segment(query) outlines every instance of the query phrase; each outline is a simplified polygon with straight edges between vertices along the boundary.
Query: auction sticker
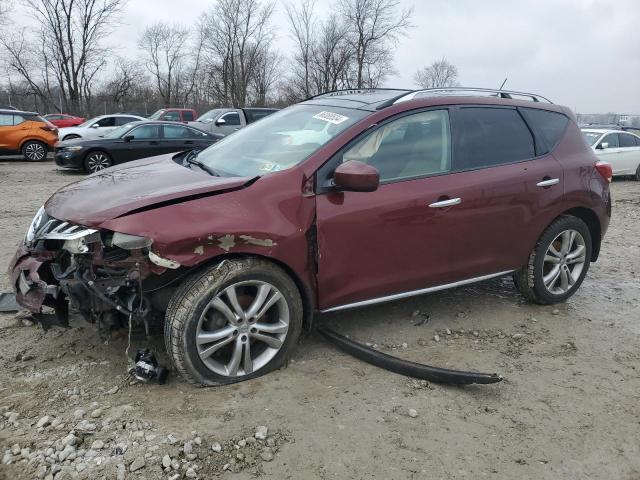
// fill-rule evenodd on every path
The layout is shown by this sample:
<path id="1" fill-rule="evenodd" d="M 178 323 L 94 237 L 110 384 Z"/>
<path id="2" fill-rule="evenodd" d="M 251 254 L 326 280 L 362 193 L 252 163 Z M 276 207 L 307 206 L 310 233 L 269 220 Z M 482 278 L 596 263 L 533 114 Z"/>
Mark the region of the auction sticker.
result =
<path id="1" fill-rule="evenodd" d="M 313 118 L 321 120 L 337 125 L 347 120 L 350 118 L 336 113 L 325 111 L 323 111 L 313 116 Z"/>

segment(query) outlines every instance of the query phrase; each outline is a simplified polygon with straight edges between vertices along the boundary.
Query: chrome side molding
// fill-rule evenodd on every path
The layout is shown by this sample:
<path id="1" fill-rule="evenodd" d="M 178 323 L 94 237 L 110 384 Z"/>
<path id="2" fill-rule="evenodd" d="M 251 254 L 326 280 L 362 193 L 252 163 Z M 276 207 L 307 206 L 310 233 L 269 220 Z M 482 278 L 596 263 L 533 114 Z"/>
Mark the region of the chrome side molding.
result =
<path id="1" fill-rule="evenodd" d="M 344 310 L 366 306 L 387 302 L 433 292 L 449 289 L 498 277 L 504 276 L 515 271 L 516 270 L 509 270 L 496 273 L 445 284 L 407 292 L 400 293 L 347 304 L 329 308 L 321 311 L 321 313 L 325 313 Z"/>

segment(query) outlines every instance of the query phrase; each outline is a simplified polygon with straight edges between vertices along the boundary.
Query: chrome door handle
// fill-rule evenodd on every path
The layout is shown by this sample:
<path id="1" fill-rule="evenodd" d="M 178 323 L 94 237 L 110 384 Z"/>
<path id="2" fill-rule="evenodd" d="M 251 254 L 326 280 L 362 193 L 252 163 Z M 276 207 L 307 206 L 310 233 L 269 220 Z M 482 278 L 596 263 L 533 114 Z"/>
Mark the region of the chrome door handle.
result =
<path id="1" fill-rule="evenodd" d="M 454 198 L 450 199 L 444 200 L 429 204 L 430 209 L 431 208 L 443 208 L 447 207 L 461 204 L 462 202 L 461 198 Z"/>
<path id="2" fill-rule="evenodd" d="M 559 183 L 559 179 L 558 178 L 554 178 L 554 179 L 543 180 L 543 181 L 537 183 L 536 185 L 539 187 L 547 187 L 558 184 Z"/>

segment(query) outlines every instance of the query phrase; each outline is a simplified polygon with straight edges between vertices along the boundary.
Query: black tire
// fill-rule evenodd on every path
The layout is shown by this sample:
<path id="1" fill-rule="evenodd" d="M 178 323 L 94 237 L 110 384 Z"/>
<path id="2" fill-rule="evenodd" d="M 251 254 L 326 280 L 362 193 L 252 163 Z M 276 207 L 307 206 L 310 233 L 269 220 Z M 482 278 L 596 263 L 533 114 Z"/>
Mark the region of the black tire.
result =
<path id="1" fill-rule="evenodd" d="M 114 164 L 109 154 L 103 151 L 92 151 L 87 154 L 85 158 L 83 163 L 85 171 L 90 174 L 95 173 L 108 168 Z"/>
<path id="2" fill-rule="evenodd" d="M 70 140 L 82 138 L 78 135 L 74 134 L 70 134 L 68 135 L 67 135 L 61 140 L 65 141 Z"/>
<path id="3" fill-rule="evenodd" d="M 260 376 L 281 367 L 300 336 L 303 319 L 303 306 L 299 291 L 292 279 L 278 266 L 268 261 L 254 258 L 227 259 L 193 276 L 183 283 L 173 295 L 168 306 L 165 319 L 165 343 L 167 351 L 173 362 L 175 369 L 188 381 L 194 384 L 205 386 L 211 386 L 235 383 Z M 264 365 L 250 373 L 231 376 L 217 373 L 207 366 L 201 358 L 196 343 L 196 337 L 201 319 L 212 300 L 230 286 L 252 281 L 266 282 L 277 289 L 287 303 L 289 324 L 287 332 L 276 354 Z M 223 348 L 233 348 L 231 343 Z M 233 344 L 239 340 L 236 336 Z"/>
<path id="4" fill-rule="evenodd" d="M 46 144 L 39 141 L 31 140 L 24 143 L 22 147 L 21 152 L 23 156 L 27 161 L 38 162 L 46 159 L 48 148 Z"/>
<path id="5" fill-rule="evenodd" d="M 524 297 L 533 302 L 545 305 L 558 303 L 567 300 L 577 291 L 585 277 L 589 268 L 592 251 L 592 240 L 590 232 L 586 224 L 579 218 L 567 215 L 563 215 L 554 221 L 545 231 L 530 254 L 528 264 L 513 274 L 514 283 Z M 545 263 L 545 256 L 554 241 L 558 241 L 558 237 L 563 233 L 571 230 L 579 233 L 582 237 L 584 244 L 584 262 L 578 276 L 564 293 L 551 292 L 545 285 L 544 280 L 545 270 L 550 267 L 549 263 Z M 557 268 L 563 268 L 562 264 Z"/>
<path id="6" fill-rule="evenodd" d="M 640 181 L 640 165 L 638 165 L 638 167 L 636 171 L 635 178 L 636 181 Z"/>

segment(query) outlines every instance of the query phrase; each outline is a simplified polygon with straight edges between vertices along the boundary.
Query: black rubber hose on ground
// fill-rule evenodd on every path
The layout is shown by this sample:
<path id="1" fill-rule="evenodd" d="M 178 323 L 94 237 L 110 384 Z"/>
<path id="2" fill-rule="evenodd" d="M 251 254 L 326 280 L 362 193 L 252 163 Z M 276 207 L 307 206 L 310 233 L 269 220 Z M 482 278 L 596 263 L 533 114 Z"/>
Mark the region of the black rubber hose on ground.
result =
<path id="1" fill-rule="evenodd" d="M 417 363 L 401 359 L 378 351 L 356 342 L 325 327 L 318 327 L 318 332 L 335 345 L 347 353 L 361 360 L 392 372 L 411 377 L 431 381 L 436 383 L 461 385 L 474 384 L 489 384 L 501 382 L 503 377 L 497 374 L 493 374 L 445 369 Z"/>

